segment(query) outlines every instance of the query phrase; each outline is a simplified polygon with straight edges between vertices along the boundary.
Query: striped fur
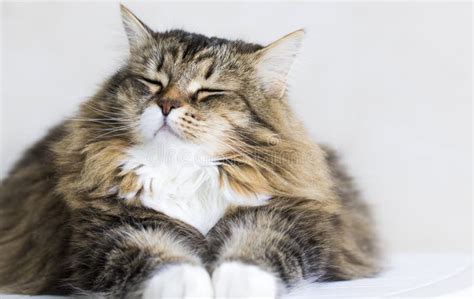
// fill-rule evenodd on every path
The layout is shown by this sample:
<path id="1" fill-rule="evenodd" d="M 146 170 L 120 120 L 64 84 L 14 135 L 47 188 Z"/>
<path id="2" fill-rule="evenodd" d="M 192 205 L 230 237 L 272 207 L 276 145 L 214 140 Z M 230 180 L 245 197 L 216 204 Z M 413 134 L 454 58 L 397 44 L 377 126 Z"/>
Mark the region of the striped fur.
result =
<path id="1" fill-rule="evenodd" d="M 157 293 L 151 288 L 181 285 L 160 280 L 160 273 L 192 273 L 203 273 L 202 281 L 213 280 L 215 290 L 232 289 L 238 278 L 219 283 L 216 273 L 228 273 L 236 269 L 277 282 L 278 295 L 305 281 L 328 281 L 373 276 L 379 269 L 377 243 L 369 209 L 361 199 L 331 150 L 313 143 L 292 111 L 286 97 L 286 76 L 303 34 L 297 31 L 266 47 L 241 41 L 233 41 L 181 31 L 154 32 L 126 9 L 121 8 L 130 45 L 130 58 L 102 87 L 97 94 L 82 104 L 78 113 L 58 126 L 29 150 L 0 185 L 0 291 L 27 294 L 76 294 L 113 298 L 138 298 Z M 229 201 L 216 225 L 205 235 L 184 219 L 174 219 L 165 211 L 143 203 L 144 196 L 159 203 L 160 193 L 153 190 L 152 183 L 145 185 L 139 170 L 150 165 L 126 167 L 131 149 L 150 143 L 161 130 L 143 118 L 148 111 L 157 105 L 161 107 L 162 114 L 169 113 L 168 130 L 183 142 L 198 146 L 203 149 L 218 174 L 216 194 L 230 194 L 239 200 Z M 264 203 L 258 202 L 262 197 L 270 199 Z M 190 265 L 183 268 L 171 268 L 177 265 Z"/>

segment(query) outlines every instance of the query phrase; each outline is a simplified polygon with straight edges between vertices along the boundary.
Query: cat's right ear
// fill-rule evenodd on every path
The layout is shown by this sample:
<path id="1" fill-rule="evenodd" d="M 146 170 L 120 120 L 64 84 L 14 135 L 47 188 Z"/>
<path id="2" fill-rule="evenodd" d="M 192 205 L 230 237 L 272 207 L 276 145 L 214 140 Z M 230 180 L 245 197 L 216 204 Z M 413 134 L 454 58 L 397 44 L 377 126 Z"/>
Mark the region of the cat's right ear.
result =
<path id="1" fill-rule="evenodd" d="M 148 41 L 153 38 L 153 31 L 140 20 L 127 8 L 122 4 L 120 5 L 122 20 L 123 24 L 128 38 L 129 44 L 131 50 L 139 48 Z"/>

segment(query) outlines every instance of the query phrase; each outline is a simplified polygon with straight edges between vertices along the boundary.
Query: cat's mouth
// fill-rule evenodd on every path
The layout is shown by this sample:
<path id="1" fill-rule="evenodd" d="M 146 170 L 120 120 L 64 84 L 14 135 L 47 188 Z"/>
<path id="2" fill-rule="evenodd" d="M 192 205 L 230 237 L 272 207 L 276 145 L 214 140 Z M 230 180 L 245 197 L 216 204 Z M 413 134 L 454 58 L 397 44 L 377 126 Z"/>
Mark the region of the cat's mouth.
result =
<path id="1" fill-rule="evenodd" d="M 156 130 L 156 131 L 153 136 L 154 138 L 158 136 L 164 134 L 162 135 L 170 134 L 178 138 L 181 138 L 173 129 L 168 123 L 166 120 L 165 120 L 162 126 Z"/>
<path id="2" fill-rule="evenodd" d="M 153 135 L 153 137 L 155 137 L 161 132 L 168 131 L 169 129 L 168 124 L 167 126 L 166 121 L 162 126 L 157 129 Z"/>

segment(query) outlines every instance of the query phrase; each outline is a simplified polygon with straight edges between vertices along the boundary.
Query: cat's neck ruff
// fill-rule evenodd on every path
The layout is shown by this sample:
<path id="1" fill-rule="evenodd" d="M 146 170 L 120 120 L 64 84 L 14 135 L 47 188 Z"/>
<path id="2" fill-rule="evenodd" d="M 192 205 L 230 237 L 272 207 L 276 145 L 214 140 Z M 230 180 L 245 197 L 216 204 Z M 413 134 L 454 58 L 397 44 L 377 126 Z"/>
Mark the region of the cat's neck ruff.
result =
<path id="1" fill-rule="evenodd" d="M 129 148 L 126 153 L 128 157 L 124 162 L 124 168 L 134 171 L 143 187 L 140 199 L 143 205 L 189 224 L 205 235 L 217 222 L 224 214 L 230 205 L 259 205 L 264 203 L 268 197 L 260 195 L 249 197 L 243 197 L 237 194 L 227 185 L 221 186 L 218 167 L 206 150 L 201 146 L 184 141 L 177 137 L 170 131 L 164 130 L 148 142 Z"/>

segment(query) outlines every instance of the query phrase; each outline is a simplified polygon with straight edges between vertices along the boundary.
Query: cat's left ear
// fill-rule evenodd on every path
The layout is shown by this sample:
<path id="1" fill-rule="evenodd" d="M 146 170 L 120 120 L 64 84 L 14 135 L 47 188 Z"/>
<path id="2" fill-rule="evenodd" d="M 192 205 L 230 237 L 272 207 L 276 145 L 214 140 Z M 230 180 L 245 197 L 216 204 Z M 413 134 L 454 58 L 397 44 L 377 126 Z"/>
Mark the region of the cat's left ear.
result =
<path id="1" fill-rule="evenodd" d="M 265 92 L 268 97 L 276 98 L 280 98 L 284 95 L 287 85 L 287 77 L 295 58 L 299 51 L 305 33 L 303 29 L 300 29 L 284 36 L 262 49 L 256 52 L 257 58 L 256 70 L 258 79 L 259 79 Z"/>
<path id="2" fill-rule="evenodd" d="M 153 35 L 153 31 L 140 20 L 127 8 L 121 4 L 120 6 L 122 19 L 125 30 L 128 38 L 129 44 L 131 50 L 138 48 L 148 41 L 152 39 Z"/>

